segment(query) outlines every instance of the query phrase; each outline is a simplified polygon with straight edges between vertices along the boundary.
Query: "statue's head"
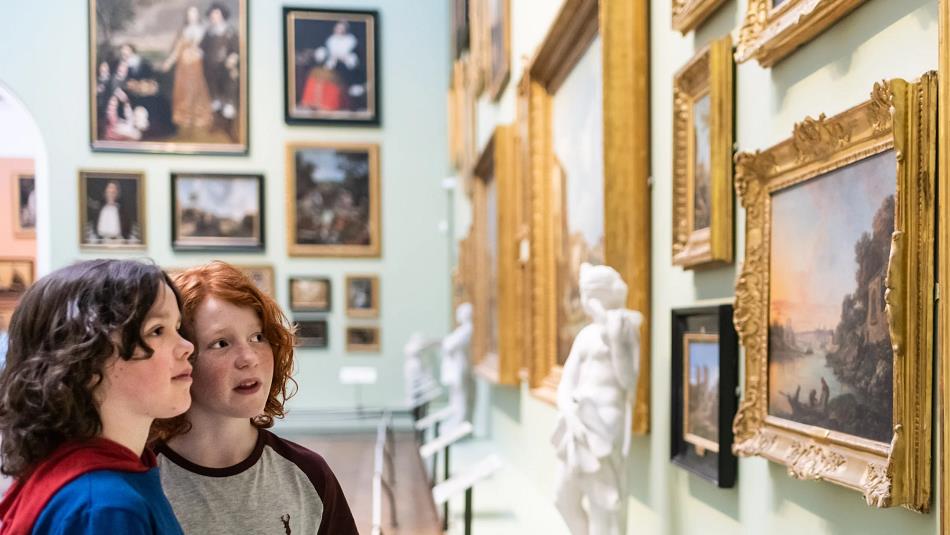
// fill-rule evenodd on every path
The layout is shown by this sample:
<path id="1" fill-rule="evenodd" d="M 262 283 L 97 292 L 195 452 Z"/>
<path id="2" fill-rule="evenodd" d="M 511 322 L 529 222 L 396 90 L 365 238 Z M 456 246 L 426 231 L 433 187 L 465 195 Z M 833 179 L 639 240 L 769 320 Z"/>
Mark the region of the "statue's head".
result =
<path id="1" fill-rule="evenodd" d="M 624 307 L 626 303 L 628 288 L 617 271 L 607 265 L 592 265 L 585 262 L 580 266 L 579 286 L 582 306 L 588 315 L 592 316 L 589 301 L 594 300 L 599 302 L 605 310 L 616 309 Z"/>
<path id="2" fill-rule="evenodd" d="M 464 302 L 459 305 L 456 310 L 456 321 L 460 324 L 468 323 L 472 321 L 473 311 L 472 305 L 468 302 Z"/>

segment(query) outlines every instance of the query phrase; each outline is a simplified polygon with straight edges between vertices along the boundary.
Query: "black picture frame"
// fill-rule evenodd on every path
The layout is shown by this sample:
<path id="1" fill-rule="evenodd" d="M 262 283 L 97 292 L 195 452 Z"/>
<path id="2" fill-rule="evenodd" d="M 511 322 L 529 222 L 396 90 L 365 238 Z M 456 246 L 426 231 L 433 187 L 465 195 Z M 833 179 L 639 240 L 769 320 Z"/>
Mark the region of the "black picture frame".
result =
<path id="1" fill-rule="evenodd" d="M 731 304 L 676 309 L 672 310 L 672 330 L 671 439 L 671 462 L 722 488 L 731 488 L 736 484 L 738 464 L 736 456 L 732 452 L 733 433 L 732 426 L 738 403 L 737 389 L 738 377 L 738 337 L 733 324 L 733 308 Z M 685 341 L 689 335 L 718 335 L 719 386 L 718 391 L 718 440 L 716 444 L 718 452 L 704 449 L 688 438 L 684 425 L 687 394 L 685 389 L 686 369 Z"/>
<path id="2" fill-rule="evenodd" d="M 381 125 L 382 107 L 381 61 L 379 39 L 380 18 L 378 10 L 364 10 L 317 9 L 285 6 L 283 10 L 284 102 L 284 116 L 286 124 L 312 125 L 377 126 Z M 362 70 L 359 74 L 365 76 L 363 94 L 354 94 L 351 90 L 358 85 L 363 76 L 355 76 L 356 82 L 347 86 L 345 91 L 339 86 L 334 93 L 334 83 L 322 84 L 328 81 L 334 82 L 335 71 L 327 69 L 321 71 L 327 73 L 327 79 L 314 80 L 314 88 L 324 88 L 309 91 L 307 86 L 319 65 L 315 63 L 307 76 L 298 76 L 298 68 L 305 69 L 306 65 L 300 65 L 300 59 L 309 59 L 306 52 L 319 43 L 326 43 L 326 28 L 319 28 L 320 23 L 335 24 L 340 21 L 355 22 L 366 26 L 350 34 L 356 39 L 355 53 Z M 365 94 L 365 109 L 333 110 L 306 109 L 298 104 L 298 93 L 303 98 L 312 98 L 316 101 L 323 102 L 337 98 L 344 102 L 351 98 L 361 103 Z M 310 22 L 313 27 L 308 35 L 298 35 L 297 23 Z M 362 35 L 369 42 L 360 43 L 358 34 Z M 313 48 L 314 61 L 317 61 L 317 49 L 322 47 Z"/>
<path id="3" fill-rule="evenodd" d="M 226 252 L 259 252 L 265 250 L 266 232 L 265 195 L 264 176 L 259 174 L 205 173 L 172 172 L 170 176 L 171 192 L 171 238 L 173 250 L 179 252 L 198 252 L 203 251 Z M 186 194 L 182 189 L 186 181 L 197 183 L 204 180 L 213 181 L 240 180 L 253 182 L 256 186 L 256 198 L 257 218 L 249 222 L 251 233 L 251 237 L 232 237 L 195 232 L 188 236 L 185 229 L 195 225 L 184 212 L 188 209 L 181 206 L 180 194 Z M 222 223 L 214 214 L 208 214 L 215 217 L 215 223 L 220 227 Z"/>
<path id="4" fill-rule="evenodd" d="M 288 298 L 290 305 L 290 309 L 294 312 L 319 312 L 323 313 L 332 311 L 332 282 L 330 278 L 326 277 L 293 276 L 288 278 Z M 309 305 L 298 300 L 295 291 L 295 282 L 306 282 L 325 285 L 325 306 L 321 306 Z"/>
<path id="5" fill-rule="evenodd" d="M 329 343 L 329 328 L 327 319 L 305 319 L 295 318 L 294 322 L 296 323 L 298 328 L 296 336 L 297 342 L 297 347 L 303 348 L 320 349 L 324 349 L 328 347 Z"/>

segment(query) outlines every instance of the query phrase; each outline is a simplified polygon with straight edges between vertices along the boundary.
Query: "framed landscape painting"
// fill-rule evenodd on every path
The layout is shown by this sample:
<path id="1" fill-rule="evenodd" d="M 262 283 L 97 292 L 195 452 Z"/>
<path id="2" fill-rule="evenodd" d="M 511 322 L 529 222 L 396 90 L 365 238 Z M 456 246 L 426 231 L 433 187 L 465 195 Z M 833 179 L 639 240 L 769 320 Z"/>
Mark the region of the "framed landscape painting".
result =
<path id="1" fill-rule="evenodd" d="M 375 11 L 288 8 L 284 7 L 285 71 L 285 118 L 288 123 L 308 123 L 378 125 L 380 121 L 379 47 L 377 42 L 379 30 L 378 15 Z"/>
<path id="2" fill-rule="evenodd" d="M 331 308 L 331 282 L 329 278 L 317 277 L 291 277 L 289 281 L 290 305 L 292 311 L 299 312 L 329 312 Z"/>
<path id="3" fill-rule="evenodd" d="M 876 83 L 869 100 L 833 117 L 807 118 L 796 126 L 793 137 L 766 150 L 737 155 L 737 190 L 746 209 L 746 260 L 736 288 L 736 325 L 746 351 L 744 400 L 735 419 L 735 451 L 741 455 L 759 455 L 788 466 L 788 473 L 795 478 L 827 480 L 861 492 L 868 504 L 877 507 L 902 506 L 923 512 L 930 507 L 930 466 L 934 269 L 934 176 L 936 153 L 936 76 L 929 73 L 916 82 L 897 80 Z"/>
<path id="4" fill-rule="evenodd" d="M 379 328 L 375 326 L 349 326 L 346 330 L 346 350 L 352 352 L 378 352 L 380 349 L 380 335 Z"/>
<path id="5" fill-rule="evenodd" d="M 297 326 L 296 338 L 298 347 L 307 348 L 328 348 L 328 323 L 327 319 L 308 320 L 294 319 Z"/>
<path id="6" fill-rule="evenodd" d="M 79 178 L 80 206 L 80 247 L 90 249 L 144 249 L 146 245 L 146 224 L 144 195 L 145 181 L 144 174 L 139 172 L 114 172 L 80 171 Z"/>
<path id="7" fill-rule="evenodd" d="M 89 0 L 89 39 L 90 136 L 93 150 L 131 151 L 140 152 L 245 154 L 248 149 L 248 123 L 247 0 Z"/>
<path id="8" fill-rule="evenodd" d="M 209 174 L 198 173 L 171 173 L 172 193 L 172 246 L 177 251 L 200 250 L 214 250 L 259 251 L 264 249 L 264 179 L 262 175 Z"/>
<path id="9" fill-rule="evenodd" d="M 672 310 L 672 342 L 671 459 L 673 463 L 723 488 L 733 487 L 737 473 L 737 459 L 732 452 L 732 420 L 735 414 L 737 403 L 736 389 L 738 377 L 738 338 L 733 326 L 732 305 L 722 305 Z"/>
<path id="10" fill-rule="evenodd" d="M 357 144 L 289 144 L 287 148 L 288 224 L 288 249 L 291 256 L 353 256 L 378 257 L 380 253 L 380 235 L 379 222 L 380 200 L 378 149 L 377 145 Z"/>

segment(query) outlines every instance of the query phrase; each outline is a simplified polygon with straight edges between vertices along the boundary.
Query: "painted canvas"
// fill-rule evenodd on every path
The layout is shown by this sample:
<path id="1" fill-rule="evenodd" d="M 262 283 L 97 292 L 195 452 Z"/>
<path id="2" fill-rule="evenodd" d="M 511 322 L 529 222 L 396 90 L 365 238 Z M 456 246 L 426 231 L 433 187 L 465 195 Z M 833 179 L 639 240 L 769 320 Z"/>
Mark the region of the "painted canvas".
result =
<path id="1" fill-rule="evenodd" d="M 374 317 L 378 316 L 379 310 L 379 279 L 375 276 L 347 276 L 346 284 L 347 314 L 352 317 Z"/>
<path id="2" fill-rule="evenodd" d="M 492 98 L 499 98 L 510 76 L 510 18 L 510 11 L 509 0 L 487 0 L 490 44 L 490 66 L 489 81 Z"/>
<path id="3" fill-rule="evenodd" d="M 558 297 L 558 364 L 563 365 L 567 358 L 573 339 L 588 320 L 581 306 L 578 282 L 581 263 L 604 264 L 604 193 L 601 43 L 600 38 L 596 38 L 554 95 L 552 109 L 552 132 L 555 156 L 555 190 L 560 191 L 562 211 L 557 271 Z"/>
<path id="4" fill-rule="evenodd" d="M 691 444 L 702 454 L 709 452 L 719 453 L 719 412 L 720 408 L 719 397 L 720 384 L 719 359 L 719 336 L 714 334 L 687 333 L 684 337 L 684 391 L 686 399 L 683 408 L 685 412 L 683 420 L 683 439 Z"/>
<path id="5" fill-rule="evenodd" d="M 2 258 L 0 261 L 0 301 L 4 301 L 8 302 L 17 300 L 22 293 L 34 282 L 34 265 L 32 260 L 26 259 L 14 259 Z"/>
<path id="6" fill-rule="evenodd" d="M 885 281 L 895 216 L 896 158 L 894 151 L 887 151 L 772 194 L 771 276 L 769 303 L 769 415 L 886 443 L 892 437 L 893 357 L 884 300 Z"/>
<path id="7" fill-rule="evenodd" d="M 14 236 L 22 238 L 29 238 L 35 236 L 36 216 L 36 207 L 35 176 L 23 174 L 14 176 L 14 192 L 13 199 L 16 204 L 14 212 Z"/>
<path id="8" fill-rule="evenodd" d="M 290 305 L 292 310 L 296 311 L 319 312 L 327 312 L 330 310 L 331 298 L 331 284 L 330 279 L 326 278 L 292 277 L 289 282 L 290 286 Z"/>
<path id="9" fill-rule="evenodd" d="M 90 0 L 90 75 L 91 135 L 93 149 L 185 153 L 221 153 L 238 154 L 247 152 L 247 0 Z"/>
<path id="10" fill-rule="evenodd" d="M 356 327 L 352 326 L 346 328 L 346 347 L 347 351 L 359 351 L 374 352 L 380 350 L 379 327 Z"/>
<path id="11" fill-rule="evenodd" d="M 144 174 L 136 173 L 80 172 L 80 246 L 84 248 L 140 249 L 145 247 L 144 193 Z"/>
<path id="12" fill-rule="evenodd" d="M 711 190 L 711 123 L 710 96 L 708 92 L 693 102 L 692 111 L 692 131 L 693 138 L 692 151 L 692 179 L 691 184 L 693 188 L 692 205 L 692 231 L 711 227 L 711 207 L 712 203 Z"/>
<path id="13" fill-rule="evenodd" d="M 296 320 L 297 330 L 296 334 L 298 347 L 313 348 L 324 348 L 328 347 L 328 321 L 323 318 L 318 320 Z"/>
<path id="14" fill-rule="evenodd" d="M 173 248 L 177 250 L 220 250 L 224 249 L 241 250 L 262 250 L 264 245 L 263 202 L 263 175 L 217 175 L 172 173 L 172 200 Z"/>

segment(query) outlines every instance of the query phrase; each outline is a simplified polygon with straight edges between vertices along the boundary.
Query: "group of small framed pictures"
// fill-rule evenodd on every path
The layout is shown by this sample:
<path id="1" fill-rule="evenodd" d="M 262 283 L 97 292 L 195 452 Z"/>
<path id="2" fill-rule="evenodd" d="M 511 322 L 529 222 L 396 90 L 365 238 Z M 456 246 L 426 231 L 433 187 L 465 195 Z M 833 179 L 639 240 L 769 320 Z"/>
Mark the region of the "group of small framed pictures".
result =
<path id="1" fill-rule="evenodd" d="M 312 315 L 331 312 L 332 306 L 332 280 L 325 277 L 290 277 L 289 282 L 290 308 L 295 314 L 295 322 L 298 326 L 298 347 L 325 348 L 329 345 L 329 330 L 327 317 Z M 346 314 L 349 318 L 362 319 L 370 319 L 379 317 L 379 278 L 374 275 L 348 275 L 345 279 L 345 294 Z M 375 325 L 348 325 L 345 334 L 347 352 L 378 352 L 380 348 L 380 334 L 379 327 Z"/>

